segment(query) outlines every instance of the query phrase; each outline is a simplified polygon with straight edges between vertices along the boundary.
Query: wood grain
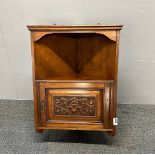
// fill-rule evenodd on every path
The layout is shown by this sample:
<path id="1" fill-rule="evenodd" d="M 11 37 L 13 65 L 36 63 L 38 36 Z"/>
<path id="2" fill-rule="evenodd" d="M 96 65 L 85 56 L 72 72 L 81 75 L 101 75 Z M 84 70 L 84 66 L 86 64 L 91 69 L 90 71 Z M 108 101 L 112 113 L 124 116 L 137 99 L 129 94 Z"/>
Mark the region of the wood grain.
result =
<path id="1" fill-rule="evenodd" d="M 31 25 L 27 27 L 31 33 L 32 68 L 33 74 L 34 105 L 35 121 L 35 127 L 37 132 L 42 132 L 46 129 L 82 130 L 103 131 L 107 132 L 107 133 L 112 136 L 116 133 L 116 128 L 113 124 L 113 119 L 116 115 L 117 87 L 117 82 L 119 47 L 119 36 L 122 25 L 84 25 L 78 26 L 76 25 L 72 26 L 42 25 Z"/>

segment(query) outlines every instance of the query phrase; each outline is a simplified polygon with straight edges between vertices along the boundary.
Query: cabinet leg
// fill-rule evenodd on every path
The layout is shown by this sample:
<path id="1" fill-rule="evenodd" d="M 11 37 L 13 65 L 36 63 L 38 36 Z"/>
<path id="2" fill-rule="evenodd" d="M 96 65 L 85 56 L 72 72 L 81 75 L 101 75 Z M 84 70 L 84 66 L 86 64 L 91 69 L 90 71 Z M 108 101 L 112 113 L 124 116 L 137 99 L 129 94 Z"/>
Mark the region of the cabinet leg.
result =
<path id="1" fill-rule="evenodd" d="M 114 131 L 116 130 L 107 132 L 109 136 L 112 136 L 112 138 L 115 134 L 116 132 Z"/>
<path id="2" fill-rule="evenodd" d="M 36 132 L 39 133 L 43 133 L 44 130 L 42 129 L 36 129 Z"/>

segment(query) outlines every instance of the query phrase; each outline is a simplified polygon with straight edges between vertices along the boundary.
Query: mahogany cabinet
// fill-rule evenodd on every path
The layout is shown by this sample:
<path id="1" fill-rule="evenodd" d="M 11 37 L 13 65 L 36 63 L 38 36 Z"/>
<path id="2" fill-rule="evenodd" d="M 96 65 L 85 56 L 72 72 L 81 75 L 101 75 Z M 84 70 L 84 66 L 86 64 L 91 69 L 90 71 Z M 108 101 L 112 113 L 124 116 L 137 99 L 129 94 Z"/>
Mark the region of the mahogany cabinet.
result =
<path id="1" fill-rule="evenodd" d="M 46 129 L 82 130 L 106 131 L 110 135 L 115 135 L 115 127 L 113 124 L 113 120 L 116 116 L 116 95 L 117 83 L 118 61 L 119 36 L 122 25 L 95 25 L 85 26 L 87 25 L 79 26 L 56 26 L 32 25 L 27 27 L 30 31 L 31 37 L 32 63 L 33 69 L 34 106 L 35 118 L 35 127 L 37 132 L 42 132 Z"/>

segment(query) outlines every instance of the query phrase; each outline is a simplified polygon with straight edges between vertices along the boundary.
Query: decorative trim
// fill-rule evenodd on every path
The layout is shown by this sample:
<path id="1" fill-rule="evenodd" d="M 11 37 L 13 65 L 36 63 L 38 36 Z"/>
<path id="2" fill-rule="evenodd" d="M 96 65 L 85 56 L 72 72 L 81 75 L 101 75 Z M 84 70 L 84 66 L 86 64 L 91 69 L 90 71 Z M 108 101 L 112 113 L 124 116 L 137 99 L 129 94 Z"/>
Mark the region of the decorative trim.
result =
<path id="1" fill-rule="evenodd" d="M 114 41 L 116 41 L 116 31 L 109 30 L 106 30 L 102 31 L 89 31 L 91 32 L 87 31 L 82 32 L 83 33 L 95 33 L 93 34 L 97 33 L 95 34 L 100 34 L 105 36 L 111 40 Z M 50 32 L 33 32 L 33 41 L 35 42 L 39 40 L 46 35 L 52 34 L 56 33 L 55 34 L 61 33 L 59 32 L 52 32 L 48 31 Z M 72 33 L 81 33 L 80 31 L 76 31 L 76 32 L 73 31 Z M 66 31 L 62 32 L 63 33 L 70 33 L 72 32 L 64 32 Z"/>
<path id="2" fill-rule="evenodd" d="M 37 32 L 44 31 L 55 31 L 53 30 L 60 31 L 76 31 L 81 30 L 81 31 L 85 30 L 89 31 L 92 30 L 96 30 L 94 31 L 99 30 L 121 30 L 123 26 L 124 25 L 69 25 L 71 26 L 67 25 L 63 26 L 65 25 L 60 26 L 62 25 L 29 25 L 27 26 L 28 30 L 33 31 L 39 31 Z"/>
<path id="3" fill-rule="evenodd" d="M 33 41 L 35 42 L 39 40 L 46 35 L 51 34 L 53 34 L 53 32 L 39 32 L 35 33 L 34 31 L 33 36 Z"/>
<path id="4" fill-rule="evenodd" d="M 116 33 L 116 31 L 100 31 L 95 33 L 103 35 L 105 36 L 110 39 L 110 40 L 115 41 L 117 40 Z"/>

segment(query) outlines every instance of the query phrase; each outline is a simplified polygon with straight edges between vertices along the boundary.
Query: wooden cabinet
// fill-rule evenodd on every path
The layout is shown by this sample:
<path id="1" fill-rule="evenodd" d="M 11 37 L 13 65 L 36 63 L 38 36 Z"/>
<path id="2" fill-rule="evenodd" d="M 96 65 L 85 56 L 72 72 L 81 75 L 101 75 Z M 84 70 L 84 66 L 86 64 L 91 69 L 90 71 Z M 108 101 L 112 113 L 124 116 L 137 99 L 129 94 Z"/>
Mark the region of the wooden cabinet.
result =
<path id="1" fill-rule="evenodd" d="M 88 26 L 42 26 L 32 25 L 34 26 L 27 26 L 31 33 L 31 44 L 32 54 L 33 76 L 34 100 L 35 122 L 35 127 L 37 132 L 41 132 L 45 129 L 54 129 L 77 130 L 87 130 L 104 131 L 111 135 L 115 135 L 115 127 L 113 124 L 113 120 L 116 116 L 116 95 L 117 83 L 118 61 L 118 54 L 119 34 L 122 27 L 121 25 L 110 25 Z"/>

